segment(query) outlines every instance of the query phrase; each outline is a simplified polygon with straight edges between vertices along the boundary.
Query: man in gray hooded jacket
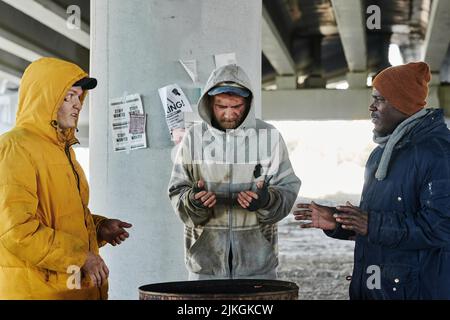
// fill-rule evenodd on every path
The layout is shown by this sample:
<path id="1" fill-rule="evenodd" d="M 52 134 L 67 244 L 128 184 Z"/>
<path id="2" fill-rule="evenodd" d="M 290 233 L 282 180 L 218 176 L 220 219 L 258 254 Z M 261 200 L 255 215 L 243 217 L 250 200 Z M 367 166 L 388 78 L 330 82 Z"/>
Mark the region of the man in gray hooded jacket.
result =
<path id="1" fill-rule="evenodd" d="M 185 225 L 185 244 L 186 262 L 190 280 L 246 278 L 275 279 L 278 262 L 277 237 L 277 222 L 288 215 L 296 199 L 301 183 L 292 169 L 285 143 L 277 130 L 265 122 L 255 118 L 254 102 L 249 79 L 241 67 L 234 65 L 227 65 L 213 71 L 198 104 L 198 110 L 203 122 L 192 127 L 185 135 L 179 147 L 169 185 L 169 195 L 174 209 Z"/>

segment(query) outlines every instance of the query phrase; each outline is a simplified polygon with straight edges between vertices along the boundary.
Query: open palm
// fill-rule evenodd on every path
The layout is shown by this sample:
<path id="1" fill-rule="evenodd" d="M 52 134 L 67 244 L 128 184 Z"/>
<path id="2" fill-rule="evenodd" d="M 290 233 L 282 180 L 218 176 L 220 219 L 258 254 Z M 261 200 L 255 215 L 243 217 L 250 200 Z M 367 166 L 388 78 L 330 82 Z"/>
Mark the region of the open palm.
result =
<path id="1" fill-rule="evenodd" d="M 297 208 L 304 209 L 302 210 L 294 211 L 295 220 L 306 220 L 311 221 L 300 226 L 303 228 L 319 228 L 323 230 L 334 230 L 336 227 L 336 221 L 334 217 L 335 209 L 331 207 L 319 205 L 314 202 L 310 202 L 312 204 L 302 203 L 297 204 Z"/>
<path id="2" fill-rule="evenodd" d="M 99 239 L 107 242 L 114 246 L 119 244 L 127 238 L 129 237 L 129 233 L 123 228 L 129 228 L 133 226 L 127 222 L 123 222 L 117 219 L 108 219 L 102 223 L 99 230 Z"/>

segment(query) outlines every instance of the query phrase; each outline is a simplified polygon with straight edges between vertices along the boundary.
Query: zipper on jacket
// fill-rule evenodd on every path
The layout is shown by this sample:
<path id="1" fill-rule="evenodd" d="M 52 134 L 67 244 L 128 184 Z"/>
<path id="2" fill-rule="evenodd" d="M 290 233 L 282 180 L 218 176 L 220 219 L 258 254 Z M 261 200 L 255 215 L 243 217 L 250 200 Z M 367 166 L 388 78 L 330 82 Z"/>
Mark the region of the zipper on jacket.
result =
<path id="1" fill-rule="evenodd" d="M 48 282 L 49 282 L 50 275 L 50 271 L 47 269 L 45 269 L 45 281 Z"/>
<path id="2" fill-rule="evenodd" d="M 228 249 L 227 254 L 226 261 L 228 268 L 229 272 L 229 276 L 232 280 L 233 276 L 233 269 L 232 265 L 233 261 L 232 246 L 233 239 L 232 232 L 232 201 L 228 201 L 228 206 L 227 211 L 228 209 L 229 237 Z M 229 172 L 228 193 L 228 198 L 232 197 L 231 189 L 232 175 L 232 164 L 229 164 Z M 229 135 L 226 134 L 226 143 L 228 146 L 230 140 Z"/>
<path id="3" fill-rule="evenodd" d="M 86 228 L 86 230 L 89 230 L 86 218 L 86 214 L 85 210 L 86 210 L 81 198 L 80 182 L 80 178 L 79 175 L 75 169 L 70 153 L 70 148 L 71 146 L 79 143 L 78 139 L 74 139 L 66 144 L 65 147 L 65 153 L 68 159 L 75 177 L 76 178 L 77 186 L 79 192 L 81 204 L 83 209 L 84 221 Z M 88 237 L 88 248 L 89 252 L 92 252 L 91 242 L 89 236 Z M 99 297 L 102 297 L 102 289 L 98 287 Z"/>
<path id="4" fill-rule="evenodd" d="M 77 187 L 80 193 L 80 179 L 78 174 L 76 170 L 75 169 L 70 153 L 70 147 L 78 142 L 76 140 L 75 142 L 69 143 L 66 144 L 65 149 L 65 153 L 68 159 L 75 177 L 77 182 Z"/>
<path id="5" fill-rule="evenodd" d="M 77 187 L 79 192 L 81 205 L 84 211 L 84 220 L 87 231 L 89 229 L 87 223 L 85 211 L 85 207 L 83 203 L 81 198 L 80 181 L 79 175 L 75 169 L 70 153 L 70 148 L 71 146 L 79 143 L 76 139 L 66 144 L 65 149 L 65 153 L 68 159 L 75 177 L 77 182 Z M 91 251 L 91 242 L 90 240 L 88 241 L 89 245 L 89 251 Z"/>
<path id="6" fill-rule="evenodd" d="M 230 201 L 229 204 L 229 210 L 228 214 L 229 218 L 229 233 L 230 239 L 228 257 L 228 261 L 230 273 L 230 278 L 233 279 L 234 277 L 234 269 L 232 268 L 233 260 L 233 255 L 232 251 L 233 246 L 232 245 L 233 241 L 232 222 L 232 201 Z M 229 197 L 232 197 L 231 189 L 232 175 L 232 164 L 230 164 L 229 167 L 230 172 L 229 191 Z"/>

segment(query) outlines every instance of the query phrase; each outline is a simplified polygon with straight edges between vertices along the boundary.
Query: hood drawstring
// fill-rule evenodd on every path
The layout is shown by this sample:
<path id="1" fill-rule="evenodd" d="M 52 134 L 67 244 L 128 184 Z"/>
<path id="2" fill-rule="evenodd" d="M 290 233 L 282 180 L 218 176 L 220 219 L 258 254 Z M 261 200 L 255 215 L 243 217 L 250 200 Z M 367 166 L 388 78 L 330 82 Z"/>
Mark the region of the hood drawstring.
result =
<path id="1" fill-rule="evenodd" d="M 69 142 L 72 145 L 76 143 L 79 143 L 77 139 L 76 138 L 72 140 L 67 136 L 67 132 L 63 130 L 60 128 L 58 123 L 57 120 L 52 120 L 50 123 L 52 127 L 56 130 L 57 137 L 59 142 L 64 145 Z M 76 132 L 80 131 L 78 130 L 80 129 L 76 128 Z M 74 142 L 74 143 L 72 142 L 73 140 Z"/>

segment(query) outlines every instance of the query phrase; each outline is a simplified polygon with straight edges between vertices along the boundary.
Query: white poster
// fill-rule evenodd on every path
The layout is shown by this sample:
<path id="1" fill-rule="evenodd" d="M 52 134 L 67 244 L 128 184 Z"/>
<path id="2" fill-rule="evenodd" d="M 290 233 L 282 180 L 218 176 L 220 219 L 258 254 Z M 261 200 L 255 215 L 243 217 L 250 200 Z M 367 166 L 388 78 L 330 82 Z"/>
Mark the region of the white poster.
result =
<path id="1" fill-rule="evenodd" d="M 179 61 L 184 68 L 193 82 L 194 83 L 196 83 L 198 80 L 197 61 L 195 60 L 179 60 Z"/>
<path id="2" fill-rule="evenodd" d="M 146 122 L 146 115 L 144 112 L 142 101 L 139 94 L 133 94 L 110 100 L 110 118 L 112 126 L 112 130 L 113 148 L 115 152 L 121 152 L 139 149 L 147 147 L 145 128 Z"/>
<path id="3" fill-rule="evenodd" d="M 159 93 L 163 108 L 164 108 L 166 119 L 167 124 L 173 140 L 175 140 L 173 133 L 175 129 L 185 129 L 184 118 L 184 112 L 193 112 L 189 101 L 180 87 L 176 84 L 172 84 L 159 89 Z"/>
<path id="4" fill-rule="evenodd" d="M 234 52 L 230 53 L 216 54 L 215 57 L 214 55 L 216 68 L 218 68 L 227 65 L 233 64 L 237 64 L 237 60 L 236 55 Z"/>

